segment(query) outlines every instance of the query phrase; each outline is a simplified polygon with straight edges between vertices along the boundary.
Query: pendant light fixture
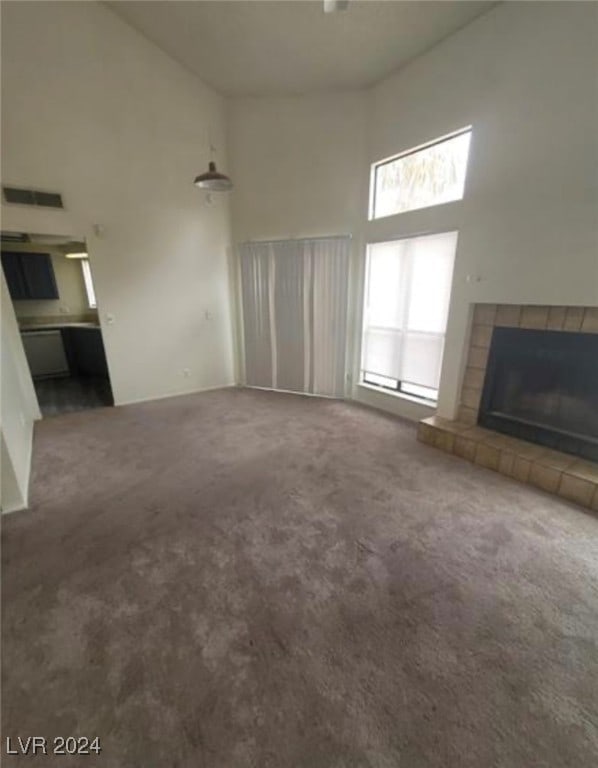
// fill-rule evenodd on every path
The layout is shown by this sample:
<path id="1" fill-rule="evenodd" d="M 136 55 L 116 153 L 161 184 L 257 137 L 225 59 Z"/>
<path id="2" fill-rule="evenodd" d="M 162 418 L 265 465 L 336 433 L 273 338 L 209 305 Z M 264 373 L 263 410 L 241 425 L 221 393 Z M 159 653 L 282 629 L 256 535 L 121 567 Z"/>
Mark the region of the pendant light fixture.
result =
<path id="1" fill-rule="evenodd" d="M 233 185 L 229 177 L 217 171 L 215 162 L 210 160 L 208 170 L 195 178 L 194 183 L 198 187 L 207 191 L 227 191 L 231 189 Z"/>
<path id="2" fill-rule="evenodd" d="M 210 159 L 208 170 L 195 178 L 194 183 L 198 188 L 211 192 L 222 192 L 229 191 L 233 186 L 231 179 L 217 170 L 215 161 Z M 212 158 L 215 153 L 215 148 L 210 139 L 208 133 L 208 143 Z"/>

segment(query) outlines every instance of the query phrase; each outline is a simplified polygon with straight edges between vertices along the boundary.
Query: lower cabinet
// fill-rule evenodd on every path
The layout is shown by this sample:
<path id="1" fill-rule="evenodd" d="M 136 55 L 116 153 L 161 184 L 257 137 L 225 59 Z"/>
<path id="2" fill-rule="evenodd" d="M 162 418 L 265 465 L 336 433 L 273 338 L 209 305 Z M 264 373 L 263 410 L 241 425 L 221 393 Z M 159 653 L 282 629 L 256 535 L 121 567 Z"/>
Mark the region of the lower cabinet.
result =
<path id="1" fill-rule="evenodd" d="M 75 327 L 64 326 L 39 330 L 22 331 L 23 344 L 31 372 L 33 377 L 62 376 L 75 376 L 108 378 L 108 368 L 101 331 L 99 327 Z"/>
<path id="2" fill-rule="evenodd" d="M 32 377 L 61 376 L 68 375 L 69 369 L 62 336 L 60 330 L 45 330 L 25 333 L 22 334 L 23 345 Z"/>
<path id="3" fill-rule="evenodd" d="M 63 327 L 62 332 L 63 340 L 70 371 L 72 375 L 103 377 L 108 377 L 108 369 L 102 336 L 100 328 L 71 328 Z"/>

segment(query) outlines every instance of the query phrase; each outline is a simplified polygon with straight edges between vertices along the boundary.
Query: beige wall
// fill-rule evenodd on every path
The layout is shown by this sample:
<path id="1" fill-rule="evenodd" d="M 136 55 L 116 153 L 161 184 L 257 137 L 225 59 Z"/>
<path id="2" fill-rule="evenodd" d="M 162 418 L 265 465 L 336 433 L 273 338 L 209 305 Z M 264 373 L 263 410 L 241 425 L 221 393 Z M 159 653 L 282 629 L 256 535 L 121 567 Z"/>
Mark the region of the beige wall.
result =
<path id="1" fill-rule="evenodd" d="M 11 251 L 30 252 L 37 252 L 50 253 L 59 295 L 59 300 L 40 300 L 14 301 L 15 312 L 19 320 L 26 318 L 33 318 L 38 319 L 63 315 L 64 317 L 96 314 L 94 310 L 90 310 L 88 303 L 80 261 L 72 259 L 67 259 L 61 249 L 45 246 L 34 246 L 30 244 L 12 244 L 4 249 Z"/>
<path id="2" fill-rule="evenodd" d="M 3 181 L 10 184 L 57 191 L 64 195 L 64 213 L 3 205 L 3 229 L 64 234 L 87 240 L 114 394 L 117 404 L 230 384 L 234 381 L 228 272 L 229 218 L 227 195 L 215 197 L 212 206 L 191 182 L 209 161 L 208 129 L 216 146 L 219 165 L 226 169 L 223 100 L 100 3 L 6 3 L 2 10 L 3 91 L 2 98 Z"/>
<path id="3" fill-rule="evenodd" d="M 229 149 L 235 188 L 232 198 L 234 240 L 301 237 L 348 233 L 353 231 L 362 209 L 363 181 L 360 164 L 365 148 L 366 103 L 364 92 L 289 98 L 252 98 L 234 99 L 229 102 Z"/>

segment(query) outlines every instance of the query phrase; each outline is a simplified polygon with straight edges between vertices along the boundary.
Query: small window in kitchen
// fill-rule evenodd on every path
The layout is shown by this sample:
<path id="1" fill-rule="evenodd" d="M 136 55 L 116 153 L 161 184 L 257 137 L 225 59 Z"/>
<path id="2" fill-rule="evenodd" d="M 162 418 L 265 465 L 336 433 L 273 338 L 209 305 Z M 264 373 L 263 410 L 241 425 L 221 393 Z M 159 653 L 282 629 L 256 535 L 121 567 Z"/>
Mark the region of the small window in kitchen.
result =
<path id="1" fill-rule="evenodd" d="M 376 163 L 372 166 L 370 220 L 463 199 L 469 149 L 472 130 L 468 127 L 448 136 L 417 148 L 411 149 L 392 158 Z"/>
<path id="2" fill-rule="evenodd" d="M 96 299 L 91 272 L 90 264 L 88 259 L 82 259 L 81 264 L 88 302 L 89 307 L 93 309 L 97 308 L 97 304 Z"/>

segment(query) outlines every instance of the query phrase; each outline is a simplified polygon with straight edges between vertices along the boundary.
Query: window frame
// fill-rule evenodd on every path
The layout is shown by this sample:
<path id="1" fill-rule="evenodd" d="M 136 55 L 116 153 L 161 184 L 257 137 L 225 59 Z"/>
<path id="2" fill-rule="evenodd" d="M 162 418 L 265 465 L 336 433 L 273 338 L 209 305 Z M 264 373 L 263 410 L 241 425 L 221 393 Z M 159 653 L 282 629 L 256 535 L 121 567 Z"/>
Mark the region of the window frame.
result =
<path id="1" fill-rule="evenodd" d="M 362 288 L 361 311 L 361 325 L 359 359 L 358 384 L 382 393 L 401 397 L 418 402 L 424 405 L 437 406 L 440 389 L 434 390 L 430 389 L 436 393 L 436 397 L 426 397 L 404 389 L 405 383 L 409 387 L 421 387 L 411 383 L 365 370 L 363 366 L 364 358 L 364 348 L 366 332 L 367 310 L 366 304 L 369 293 L 370 270 L 369 268 L 370 248 L 381 244 L 411 240 L 437 235 L 455 233 L 456 237 L 454 258 L 449 291 L 449 296 L 447 313 L 450 313 L 451 299 L 455 275 L 455 267 L 459 237 L 459 229 L 455 228 L 446 229 L 442 228 L 437 230 L 370 240 L 366 244 Z M 396 382 L 394 386 L 376 383 L 367 379 L 368 374 Z M 439 337 L 446 341 L 446 325 L 445 330 L 441 332 L 435 331 L 415 331 L 428 336 Z M 387 330 L 388 326 L 381 326 L 369 325 L 368 328 Z M 410 285 L 404 289 L 409 293 Z"/>
<path id="2" fill-rule="evenodd" d="M 415 211 L 424 210 L 464 200 L 467 180 L 467 167 L 469 163 L 469 151 L 466 165 L 462 196 L 454 200 L 422 206 L 379 216 L 375 216 L 376 202 L 376 182 L 378 169 L 389 164 L 418 153 L 437 145 L 444 143 L 465 134 L 469 134 L 473 135 L 473 126 L 469 125 L 450 133 L 412 148 L 406 150 L 397 154 L 372 163 L 370 167 L 370 189 L 368 218 L 369 222 L 376 221 L 394 216 L 398 216 Z"/>
<path id="3" fill-rule="evenodd" d="M 82 273 L 85 290 L 89 309 L 97 309 L 97 298 L 94 285 L 89 258 L 80 259 L 81 263 Z"/>

